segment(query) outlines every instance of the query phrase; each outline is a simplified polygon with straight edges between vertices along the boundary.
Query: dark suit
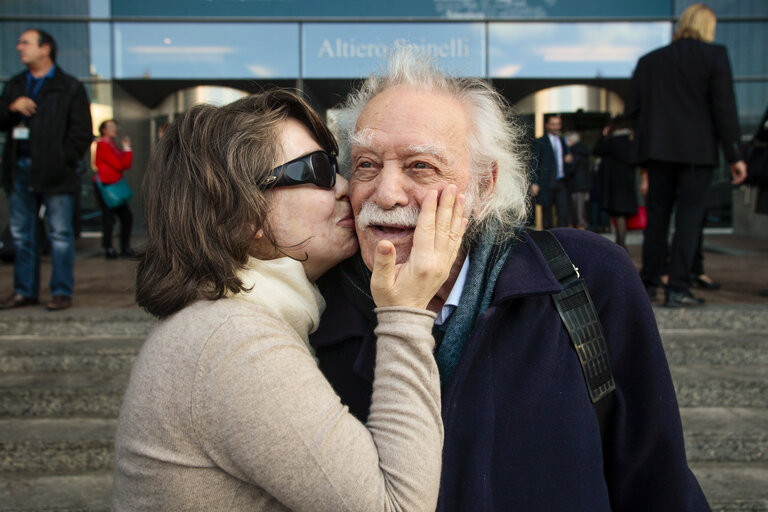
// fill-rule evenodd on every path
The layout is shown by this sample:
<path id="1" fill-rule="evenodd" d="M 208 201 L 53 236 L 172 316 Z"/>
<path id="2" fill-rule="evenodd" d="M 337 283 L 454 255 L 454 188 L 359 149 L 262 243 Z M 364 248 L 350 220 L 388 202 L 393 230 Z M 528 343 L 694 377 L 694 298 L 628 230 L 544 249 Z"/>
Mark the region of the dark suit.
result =
<path id="1" fill-rule="evenodd" d="M 536 198 L 536 203 L 542 206 L 543 228 L 548 229 L 553 227 L 552 216 L 552 204 L 556 209 L 558 227 L 567 227 L 569 223 L 570 197 L 565 180 L 557 178 L 557 165 L 555 152 L 548 134 L 534 140 L 532 165 L 533 169 L 532 183 L 539 186 L 539 192 Z M 560 136 L 563 158 L 569 154 L 569 148 L 564 138 Z M 563 161 L 563 172 L 565 172 L 565 165 Z"/>
<path id="2" fill-rule="evenodd" d="M 634 163 L 648 167 L 649 189 L 647 200 L 648 223 L 644 234 L 642 278 L 647 285 L 656 285 L 665 263 L 667 239 L 671 214 L 676 204 L 675 233 L 670 252 L 669 273 L 669 290 L 687 291 L 690 286 L 690 272 L 705 208 L 704 196 L 710 182 L 714 166 L 718 163 L 718 140 L 728 161 L 739 161 L 739 131 L 730 65 L 725 47 L 691 39 L 681 39 L 645 55 L 639 60 L 631 81 L 626 113 L 635 122 L 635 135 L 632 154 Z"/>

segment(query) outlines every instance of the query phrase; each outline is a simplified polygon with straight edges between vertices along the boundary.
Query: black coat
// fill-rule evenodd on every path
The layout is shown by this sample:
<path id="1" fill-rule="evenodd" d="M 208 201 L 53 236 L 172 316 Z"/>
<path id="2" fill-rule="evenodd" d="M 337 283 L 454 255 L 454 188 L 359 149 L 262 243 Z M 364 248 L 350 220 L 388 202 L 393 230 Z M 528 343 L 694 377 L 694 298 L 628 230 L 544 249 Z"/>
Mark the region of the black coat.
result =
<path id="1" fill-rule="evenodd" d="M 611 136 L 602 136 L 594 146 L 594 154 L 601 157 L 600 187 L 599 202 L 602 209 L 614 216 L 630 216 L 636 214 L 638 210 L 638 194 L 636 180 L 636 167 L 630 163 L 631 147 L 632 143 L 628 131 L 618 132 Z"/>
<path id="2" fill-rule="evenodd" d="M 53 76 L 45 81 L 36 99 L 37 111 L 27 122 L 30 129 L 31 183 L 34 191 L 40 193 L 76 193 L 79 189 L 78 164 L 93 139 L 90 105 L 85 89 L 80 82 L 57 67 Z M 7 83 L 0 99 L 0 130 L 6 132 L 6 143 L 2 165 L 3 186 L 8 193 L 11 189 L 16 159 L 16 144 L 11 136 L 13 128 L 21 122 L 22 116 L 9 110 L 9 105 L 20 96 L 26 96 L 26 71 L 15 76 Z"/>
<path id="3" fill-rule="evenodd" d="M 592 185 L 590 166 L 590 150 L 585 144 L 578 142 L 570 146 L 570 153 L 574 160 L 569 164 L 565 164 L 564 168 L 568 190 L 572 192 L 585 192 L 590 190 Z"/>
<path id="4" fill-rule="evenodd" d="M 681 39 L 641 57 L 633 74 L 625 112 L 635 122 L 635 133 L 632 161 L 641 166 L 650 160 L 665 162 L 689 164 L 700 166 L 715 166 L 718 162 L 718 140 L 728 162 L 740 160 L 738 121 L 730 65 L 726 48 L 720 45 L 707 43 L 692 39 Z"/>
<path id="5" fill-rule="evenodd" d="M 443 387 L 442 408 L 445 432 L 442 475 L 438 512 L 492 511 L 645 512 L 703 512 L 711 510 L 686 461 L 680 416 L 667 362 L 647 294 L 626 250 L 600 236 L 575 229 L 553 230 L 587 284 L 607 340 L 616 384 L 615 406 L 603 449 L 596 415 L 590 400 L 579 360 L 550 294 L 563 290 L 540 251 L 524 234 L 511 252 L 497 280 L 491 305 L 477 319 L 451 380 Z M 359 300 L 354 302 L 343 292 L 346 284 L 337 267 L 318 281 L 327 305 L 317 331 L 310 336 L 322 370 L 344 402 L 362 422 L 367 419 L 371 397 L 377 338 Z"/>
<path id="6" fill-rule="evenodd" d="M 551 206 L 553 197 L 552 199 L 551 189 L 557 180 L 557 168 L 554 150 L 547 134 L 534 140 L 533 146 L 532 173 L 531 182 L 540 186 L 539 194 L 536 197 L 536 203 L 545 206 Z M 563 150 L 563 159 L 570 151 L 564 138 L 560 136 L 561 145 Z"/>

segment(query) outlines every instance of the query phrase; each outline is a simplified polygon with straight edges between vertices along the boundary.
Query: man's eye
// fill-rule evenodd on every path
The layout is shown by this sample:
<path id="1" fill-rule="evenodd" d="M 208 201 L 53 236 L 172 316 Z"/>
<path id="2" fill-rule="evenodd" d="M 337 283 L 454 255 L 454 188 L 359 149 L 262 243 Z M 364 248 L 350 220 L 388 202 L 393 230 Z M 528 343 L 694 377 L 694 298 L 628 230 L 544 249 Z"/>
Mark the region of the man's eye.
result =
<path id="1" fill-rule="evenodd" d="M 413 169 L 420 170 L 429 170 L 434 169 L 434 166 L 426 162 L 420 161 L 416 161 L 418 162 L 414 162 L 411 166 Z"/>

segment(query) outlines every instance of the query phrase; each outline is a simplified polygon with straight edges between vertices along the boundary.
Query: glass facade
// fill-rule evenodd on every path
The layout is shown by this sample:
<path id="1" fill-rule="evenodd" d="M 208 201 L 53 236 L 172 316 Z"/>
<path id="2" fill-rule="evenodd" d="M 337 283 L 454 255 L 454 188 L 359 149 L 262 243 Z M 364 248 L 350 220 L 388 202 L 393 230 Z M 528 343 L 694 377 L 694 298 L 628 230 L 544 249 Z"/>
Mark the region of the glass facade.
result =
<path id="1" fill-rule="evenodd" d="M 490 79 L 514 103 L 535 92 L 558 86 L 585 84 L 623 95 L 639 56 L 670 41 L 676 19 L 695 0 L 652 0 L 625 2 L 590 0 L 566 3 L 548 0 L 342 0 L 333 3 L 308 0 L 71 0 L 1 0 L 0 5 L 0 83 L 22 70 L 15 47 L 18 37 L 26 28 L 37 27 L 50 32 L 58 42 L 58 64 L 85 83 L 97 119 L 120 115 L 122 127 L 134 126 L 147 134 L 146 154 L 153 143 L 149 138 L 159 117 L 158 105 L 182 89 L 208 84 L 251 90 L 273 83 L 306 89 L 321 110 L 331 108 L 345 93 L 344 87 L 378 68 L 386 49 L 398 45 L 414 45 L 437 58 L 443 67 L 456 74 Z M 768 44 L 768 2 L 764 0 L 709 0 L 718 17 L 716 42 L 727 46 L 732 63 L 741 129 L 748 139 L 768 104 L 768 60 L 762 55 Z M 520 90 L 518 97 L 509 90 Z"/>

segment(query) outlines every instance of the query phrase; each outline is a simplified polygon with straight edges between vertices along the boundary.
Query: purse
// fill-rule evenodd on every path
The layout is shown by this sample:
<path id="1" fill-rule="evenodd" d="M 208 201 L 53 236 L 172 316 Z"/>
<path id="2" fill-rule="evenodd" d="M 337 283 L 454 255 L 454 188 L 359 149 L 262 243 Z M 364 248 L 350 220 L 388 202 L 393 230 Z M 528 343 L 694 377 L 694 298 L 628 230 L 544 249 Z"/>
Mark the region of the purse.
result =
<path id="1" fill-rule="evenodd" d="M 133 192 L 130 186 L 124 178 L 113 184 L 105 185 L 103 184 L 97 175 L 96 180 L 97 186 L 101 194 L 102 199 L 109 209 L 114 209 L 130 201 L 133 195 Z"/>
<path id="2" fill-rule="evenodd" d="M 640 206 L 637 213 L 627 219 L 627 230 L 644 230 L 647 224 L 647 211 L 645 206 Z"/>

